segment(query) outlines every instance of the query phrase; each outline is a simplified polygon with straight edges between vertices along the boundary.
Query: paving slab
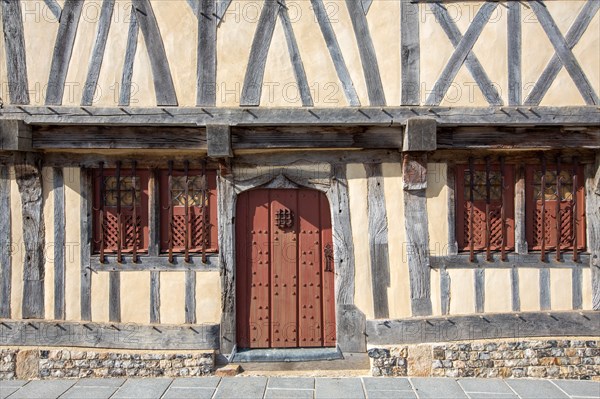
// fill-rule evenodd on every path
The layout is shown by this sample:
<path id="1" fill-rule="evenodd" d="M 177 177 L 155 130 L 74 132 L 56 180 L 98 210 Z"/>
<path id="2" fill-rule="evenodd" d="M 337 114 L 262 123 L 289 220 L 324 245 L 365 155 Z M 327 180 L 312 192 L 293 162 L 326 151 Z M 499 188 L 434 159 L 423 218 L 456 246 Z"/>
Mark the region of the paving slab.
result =
<path id="1" fill-rule="evenodd" d="M 412 387 L 409 382 L 408 378 L 404 378 L 374 377 L 364 377 L 363 380 L 366 391 L 373 390 L 399 390 L 412 391 Z"/>
<path id="2" fill-rule="evenodd" d="M 419 398 L 424 399 L 434 398 L 445 399 L 462 399 L 467 397 L 462 389 L 455 380 L 444 378 L 410 378 L 411 381 L 416 391 Z"/>
<path id="3" fill-rule="evenodd" d="M 29 382 L 28 380 L 0 380 L 0 388 L 19 388 L 23 386 Z"/>
<path id="4" fill-rule="evenodd" d="M 112 387 L 108 386 L 104 387 L 96 386 L 74 386 L 59 397 L 62 399 L 109 399 L 116 391 L 119 387 Z"/>
<path id="5" fill-rule="evenodd" d="M 197 387 L 170 387 L 166 392 L 161 398 L 164 399 L 211 399 L 215 391 L 215 388 Z"/>
<path id="6" fill-rule="evenodd" d="M 525 399 L 558 399 L 569 398 L 560 389 L 547 380 L 518 380 L 507 380 L 506 383 L 517 393 L 520 398 Z"/>
<path id="7" fill-rule="evenodd" d="M 75 387 L 120 387 L 125 383 L 126 379 L 122 378 L 108 378 L 104 379 L 98 378 L 87 378 L 85 379 L 81 379 L 76 382 Z"/>
<path id="8" fill-rule="evenodd" d="M 267 399 L 314 399 L 314 390 L 310 389 L 267 389 L 264 398 Z"/>
<path id="9" fill-rule="evenodd" d="M 117 391 L 111 399 L 151 399 L 160 398 L 161 396 L 167 389 L 174 379 L 168 378 L 154 378 L 150 379 L 128 379 Z"/>
<path id="10" fill-rule="evenodd" d="M 335 399 L 344 398 L 353 399 L 357 398 L 364 399 L 365 397 L 361 380 L 357 378 L 320 378 L 315 380 L 315 398 L 320 399 Z"/>
<path id="11" fill-rule="evenodd" d="M 220 377 L 214 377 L 209 377 L 184 378 L 176 378 L 171 385 L 172 388 L 188 387 L 199 388 L 216 388 L 219 383 L 221 379 Z"/>
<path id="12" fill-rule="evenodd" d="M 275 389 L 277 388 L 292 389 L 308 389 L 312 390 L 315 386 L 315 378 L 293 378 L 277 377 L 269 378 L 267 388 L 271 388 Z"/>
<path id="13" fill-rule="evenodd" d="M 583 397 L 600 398 L 600 382 L 588 381 L 559 380 L 558 380 L 551 381 L 558 386 L 570 396 L 577 397 Z"/>
<path id="14" fill-rule="evenodd" d="M 412 391 L 402 390 L 368 390 L 367 393 L 367 399 L 415 399 L 417 398 L 416 394 Z"/>
<path id="15" fill-rule="evenodd" d="M 0 386 L 0 399 L 5 399 L 9 396 L 15 392 L 20 388 L 18 387 L 6 387 Z M 1 381 L 0 384 L 2 383 Z"/>
<path id="16" fill-rule="evenodd" d="M 47 380 L 45 381 L 37 380 L 30 382 L 19 389 L 10 396 L 10 399 L 45 399 L 58 397 L 70 388 L 76 383 L 76 380 Z"/>
<path id="17" fill-rule="evenodd" d="M 514 393 L 506 383 L 506 382 L 500 379 L 480 379 L 471 378 L 467 379 L 462 379 L 458 380 L 459 384 L 465 392 L 470 393 L 490 393 L 505 394 L 514 395 Z"/>
<path id="18" fill-rule="evenodd" d="M 265 392 L 267 383 L 267 378 L 263 377 L 223 377 L 217 388 L 214 399 L 253 399 L 262 398 Z"/>
<path id="19" fill-rule="evenodd" d="M 512 394 L 492 393 L 479 393 L 475 392 L 477 393 L 468 393 L 469 398 L 474 399 L 519 399 L 519 397 L 513 393 Z"/>

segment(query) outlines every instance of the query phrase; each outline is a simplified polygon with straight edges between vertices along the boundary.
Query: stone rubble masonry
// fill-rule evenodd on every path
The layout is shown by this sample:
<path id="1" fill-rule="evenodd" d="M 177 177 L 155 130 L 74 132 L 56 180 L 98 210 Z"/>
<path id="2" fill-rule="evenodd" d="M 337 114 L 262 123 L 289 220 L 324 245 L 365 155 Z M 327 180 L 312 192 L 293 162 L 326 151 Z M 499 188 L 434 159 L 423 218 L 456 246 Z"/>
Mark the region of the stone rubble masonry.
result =
<path id="1" fill-rule="evenodd" d="M 374 376 L 423 376 L 497 378 L 516 378 L 525 377 L 538 378 L 600 380 L 600 340 L 591 340 L 587 339 L 553 339 L 518 341 L 479 341 L 409 345 L 390 347 L 378 347 L 370 349 L 368 353 L 371 359 L 371 371 Z"/>
<path id="2" fill-rule="evenodd" d="M 135 351 L 112 351 L 98 349 L 90 350 L 83 348 L 2 348 L 0 352 L 0 380 L 19 379 L 86 378 L 135 377 L 186 377 L 210 375 L 214 373 L 214 352 L 210 351 L 182 353 L 163 352 L 159 353 Z"/>

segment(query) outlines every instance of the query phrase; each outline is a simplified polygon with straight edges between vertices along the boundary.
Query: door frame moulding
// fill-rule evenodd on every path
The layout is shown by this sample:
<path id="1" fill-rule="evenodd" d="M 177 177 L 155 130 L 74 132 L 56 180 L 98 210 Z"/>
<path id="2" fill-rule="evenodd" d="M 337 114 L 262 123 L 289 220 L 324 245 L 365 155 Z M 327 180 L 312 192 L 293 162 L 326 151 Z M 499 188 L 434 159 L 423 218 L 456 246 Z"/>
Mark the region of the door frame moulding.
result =
<path id="1" fill-rule="evenodd" d="M 222 354 L 232 353 L 236 344 L 236 282 L 235 223 L 237 198 L 242 192 L 257 188 L 309 188 L 325 193 L 329 203 L 332 220 L 332 229 L 335 265 L 336 343 L 343 352 L 364 352 L 366 348 L 366 317 L 354 304 L 354 250 L 350 218 L 345 163 L 333 164 L 326 162 L 317 163 L 310 161 L 288 162 L 284 164 L 264 167 L 257 164 L 239 163 L 222 167 L 217 178 L 218 191 L 219 237 L 221 281 L 222 285 L 221 339 L 220 350 Z"/>

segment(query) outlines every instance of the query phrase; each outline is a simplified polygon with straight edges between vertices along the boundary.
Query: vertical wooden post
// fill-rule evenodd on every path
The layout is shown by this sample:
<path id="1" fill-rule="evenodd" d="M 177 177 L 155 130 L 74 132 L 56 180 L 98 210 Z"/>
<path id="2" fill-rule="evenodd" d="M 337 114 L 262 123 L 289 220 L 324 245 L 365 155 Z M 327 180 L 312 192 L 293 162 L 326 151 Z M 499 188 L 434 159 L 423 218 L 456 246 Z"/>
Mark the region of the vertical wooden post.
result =
<path id="1" fill-rule="evenodd" d="M 524 255 L 528 253 L 526 234 L 526 216 L 525 212 L 526 204 L 526 194 L 525 173 L 525 169 L 524 165 L 520 164 L 517 167 L 517 172 L 515 190 L 515 252 L 521 255 Z"/>
<path id="2" fill-rule="evenodd" d="M 595 160 L 594 164 L 587 165 L 586 170 L 586 208 L 589 252 L 591 253 L 590 259 L 590 266 L 592 274 L 592 306 L 593 310 L 600 310 L 600 154 L 596 154 Z"/>
<path id="3" fill-rule="evenodd" d="M 43 200 L 42 189 L 43 181 L 41 173 L 42 164 L 41 159 L 37 154 L 30 152 L 20 152 L 15 154 L 15 174 L 22 202 L 23 230 L 23 239 L 25 246 L 23 277 L 24 282 L 23 291 L 22 314 L 24 318 L 44 318 L 44 284 L 45 262 L 44 258 L 45 240 L 45 228 L 43 214 Z"/>
<path id="4" fill-rule="evenodd" d="M 55 277 L 54 284 L 54 318 L 58 320 L 65 320 L 65 268 L 66 264 L 65 259 L 65 195 L 63 169 L 60 167 L 53 168 L 54 200 L 54 273 Z"/>
<path id="5" fill-rule="evenodd" d="M 160 171 L 155 168 L 151 170 L 149 182 L 149 237 L 148 254 L 151 256 L 158 256 L 160 251 L 160 197 L 159 189 Z M 150 271 L 150 323 L 160 323 L 160 271 Z"/>
<path id="6" fill-rule="evenodd" d="M 437 128 L 435 119 L 429 118 L 410 118 L 407 122 L 404 134 L 403 149 L 404 212 L 405 222 L 407 256 L 409 271 L 412 315 L 417 316 L 432 315 L 430 267 L 429 258 L 429 240 L 426 192 L 427 182 L 427 152 L 436 150 L 436 132 Z"/>
<path id="7" fill-rule="evenodd" d="M 0 318 L 11 318 L 11 283 L 12 277 L 11 260 L 11 218 L 10 195 L 10 185 L 9 174 L 7 165 L 0 165 Z"/>
<path id="8" fill-rule="evenodd" d="M 81 236 L 81 286 L 80 290 L 81 300 L 81 319 L 85 321 L 90 321 L 92 316 L 91 313 L 91 288 L 92 272 L 90 268 L 90 261 L 92 250 L 91 248 L 93 236 L 92 231 L 92 206 L 93 200 L 92 175 L 90 170 L 82 168 L 80 172 L 80 189 L 81 197 L 80 214 L 81 220 L 80 224 Z"/>

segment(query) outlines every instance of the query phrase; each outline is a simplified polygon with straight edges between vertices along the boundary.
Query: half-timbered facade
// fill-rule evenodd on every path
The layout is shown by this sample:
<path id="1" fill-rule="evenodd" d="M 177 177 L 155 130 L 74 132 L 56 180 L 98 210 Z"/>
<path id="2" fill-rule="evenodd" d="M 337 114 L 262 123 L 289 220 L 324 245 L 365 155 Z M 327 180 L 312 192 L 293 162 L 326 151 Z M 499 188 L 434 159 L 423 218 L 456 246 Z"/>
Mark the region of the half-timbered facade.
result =
<path id="1" fill-rule="evenodd" d="M 109 350 L 215 351 L 223 362 L 242 350 L 251 359 L 252 349 L 337 348 L 343 354 L 407 345 L 494 340 L 597 336 L 600 322 L 600 25 L 599 1 L 254 0 L 215 0 L 5 0 L 0 3 L 3 38 L 0 43 L 0 348 L 103 348 Z M 578 374 L 599 375 L 598 362 Z"/>

